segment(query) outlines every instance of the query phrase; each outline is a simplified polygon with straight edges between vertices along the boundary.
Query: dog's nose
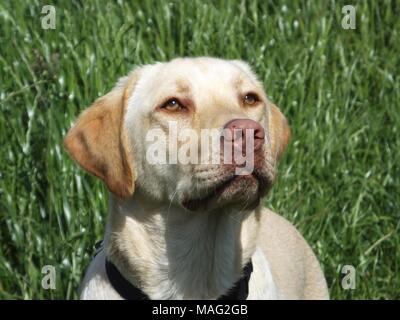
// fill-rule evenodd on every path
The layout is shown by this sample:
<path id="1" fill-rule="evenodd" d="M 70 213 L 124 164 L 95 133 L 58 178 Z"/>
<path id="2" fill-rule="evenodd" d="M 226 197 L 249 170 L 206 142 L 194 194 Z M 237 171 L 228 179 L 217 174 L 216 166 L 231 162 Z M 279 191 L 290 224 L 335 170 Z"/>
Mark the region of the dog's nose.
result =
<path id="1" fill-rule="evenodd" d="M 254 151 L 261 149 L 262 145 L 264 144 L 265 138 L 265 131 L 261 125 L 261 124 L 256 121 L 249 119 L 234 119 L 225 124 L 224 129 L 228 129 L 227 134 L 224 135 L 224 139 L 230 142 L 232 142 L 236 149 L 240 146 L 235 143 L 239 140 L 241 136 L 242 142 L 242 146 L 243 150 L 246 150 L 246 141 L 251 137 L 248 137 L 249 134 L 253 134 L 254 142 Z"/>

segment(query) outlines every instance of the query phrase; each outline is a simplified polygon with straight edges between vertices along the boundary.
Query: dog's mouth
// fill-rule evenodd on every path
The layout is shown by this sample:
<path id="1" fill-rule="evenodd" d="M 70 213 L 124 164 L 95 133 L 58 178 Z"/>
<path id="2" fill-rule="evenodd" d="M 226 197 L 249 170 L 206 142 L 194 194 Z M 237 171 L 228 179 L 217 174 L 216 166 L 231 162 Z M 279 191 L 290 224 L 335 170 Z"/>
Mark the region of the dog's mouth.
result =
<path id="1" fill-rule="evenodd" d="M 205 196 L 198 198 L 188 199 L 182 202 L 182 204 L 187 210 L 194 211 L 209 209 L 213 207 L 218 207 L 225 204 L 242 202 L 242 207 L 254 207 L 258 205 L 261 197 L 265 194 L 272 184 L 272 179 L 258 171 L 254 170 L 251 174 L 245 175 L 234 175 L 215 185 Z"/>

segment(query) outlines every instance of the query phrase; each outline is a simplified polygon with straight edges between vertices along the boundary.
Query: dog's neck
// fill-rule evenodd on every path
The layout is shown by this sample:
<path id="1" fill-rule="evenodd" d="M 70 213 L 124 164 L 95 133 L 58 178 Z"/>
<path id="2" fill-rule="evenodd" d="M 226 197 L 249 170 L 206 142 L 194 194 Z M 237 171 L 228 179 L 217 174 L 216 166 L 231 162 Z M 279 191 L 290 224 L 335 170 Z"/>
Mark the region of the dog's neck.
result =
<path id="1" fill-rule="evenodd" d="M 174 206 L 163 206 L 151 202 L 138 195 L 125 202 L 110 197 L 109 221 L 107 227 L 105 239 L 108 257 L 131 283 L 140 288 L 152 299 L 214 299 L 226 293 L 240 277 L 242 269 L 251 257 L 255 249 L 260 208 L 250 211 L 231 210 L 223 209 L 207 212 L 199 212 L 193 213 Z"/>

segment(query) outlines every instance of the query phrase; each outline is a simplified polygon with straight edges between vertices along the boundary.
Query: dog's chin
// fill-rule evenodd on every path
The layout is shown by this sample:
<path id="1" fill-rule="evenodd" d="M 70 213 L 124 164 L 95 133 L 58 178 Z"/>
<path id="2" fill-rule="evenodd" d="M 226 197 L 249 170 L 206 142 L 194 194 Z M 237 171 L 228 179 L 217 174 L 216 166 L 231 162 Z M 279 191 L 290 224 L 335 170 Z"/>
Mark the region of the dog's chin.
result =
<path id="1" fill-rule="evenodd" d="M 253 172 L 252 174 L 246 175 L 236 175 L 216 185 L 210 192 L 199 198 L 188 199 L 182 202 L 183 207 L 190 211 L 211 210 L 227 207 L 236 207 L 242 209 L 252 209 L 258 206 L 261 198 L 265 195 L 272 185 L 272 179 L 269 179 L 268 177 L 257 172 Z"/>

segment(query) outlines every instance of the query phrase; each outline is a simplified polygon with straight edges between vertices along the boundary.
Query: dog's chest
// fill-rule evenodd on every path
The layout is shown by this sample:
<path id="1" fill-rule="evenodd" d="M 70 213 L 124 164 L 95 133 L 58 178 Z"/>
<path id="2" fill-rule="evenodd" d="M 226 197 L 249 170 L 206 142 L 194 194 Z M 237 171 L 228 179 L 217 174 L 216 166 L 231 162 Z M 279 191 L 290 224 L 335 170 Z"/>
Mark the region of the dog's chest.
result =
<path id="1" fill-rule="evenodd" d="M 92 300 L 103 300 L 108 299 L 113 300 L 118 299 L 122 299 L 108 280 L 104 267 L 105 263 L 105 254 L 103 252 L 94 258 L 90 265 L 81 288 L 81 299 Z M 272 274 L 268 261 L 261 250 L 257 248 L 252 257 L 253 269 L 249 283 L 249 291 L 248 300 L 272 300 L 279 299 L 280 296 L 274 280 Z M 183 295 L 179 294 L 180 290 L 172 281 L 166 281 L 163 279 L 155 291 L 152 299 L 184 299 Z M 200 299 L 200 297 L 194 297 L 192 298 Z M 207 299 L 213 299 L 209 297 Z"/>
<path id="2" fill-rule="evenodd" d="M 186 278 L 178 277 L 164 281 L 161 279 L 159 291 L 154 292 L 154 299 L 216 299 L 221 296 L 221 292 L 226 293 L 227 289 L 231 289 L 232 285 L 237 279 L 233 272 L 229 275 L 223 272 L 216 274 L 213 279 L 207 279 L 195 272 L 199 272 L 199 268 L 193 268 L 190 273 L 186 271 Z M 275 300 L 280 298 L 269 263 L 261 249 L 257 247 L 252 257 L 253 270 L 248 284 L 249 288 L 248 300 Z M 210 284 L 210 281 L 214 281 L 214 284 Z M 212 294 L 203 294 L 209 292 Z M 187 288 L 191 288 L 190 292 Z M 187 283 L 183 284 L 185 280 Z M 181 288 L 178 286 L 182 284 Z"/>

